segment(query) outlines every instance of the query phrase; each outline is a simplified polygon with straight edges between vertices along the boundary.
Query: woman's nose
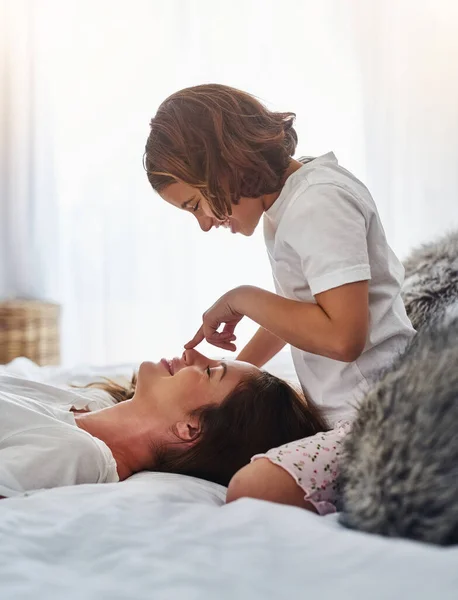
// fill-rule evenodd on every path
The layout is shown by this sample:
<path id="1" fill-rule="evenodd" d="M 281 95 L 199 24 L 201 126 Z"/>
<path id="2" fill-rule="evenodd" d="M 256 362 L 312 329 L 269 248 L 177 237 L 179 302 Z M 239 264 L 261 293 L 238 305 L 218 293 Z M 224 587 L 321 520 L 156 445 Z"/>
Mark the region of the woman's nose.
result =
<path id="1" fill-rule="evenodd" d="M 184 351 L 182 357 L 186 366 L 198 365 L 206 361 L 204 356 L 194 349 L 189 349 Z"/>

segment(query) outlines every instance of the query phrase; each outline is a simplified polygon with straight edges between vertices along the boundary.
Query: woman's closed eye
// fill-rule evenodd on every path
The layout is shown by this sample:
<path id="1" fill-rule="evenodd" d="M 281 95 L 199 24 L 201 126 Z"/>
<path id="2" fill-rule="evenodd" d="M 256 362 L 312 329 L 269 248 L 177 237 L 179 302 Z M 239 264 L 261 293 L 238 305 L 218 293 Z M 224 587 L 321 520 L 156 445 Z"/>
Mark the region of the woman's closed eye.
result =
<path id="1" fill-rule="evenodd" d="M 219 371 L 218 367 L 220 367 L 221 372 L 221 376 L 218 381 L 220 381 L 224 378 L 227 373 L 227 366 L 225 362 L 221 362 L 217 367 L 212 368 L 208 365 L 205 369 L 205 371 L 208 377 L 208 379 L 211 379 L 214 372 Z"/>
<path id="2" fill-rule="evenodd" d="M 192 207 L 191 208 L 192 212 L 194 212 L 194 213 L 198 211 L 200 205 L 200 201 L 197 201 L 195 205 Z"/>

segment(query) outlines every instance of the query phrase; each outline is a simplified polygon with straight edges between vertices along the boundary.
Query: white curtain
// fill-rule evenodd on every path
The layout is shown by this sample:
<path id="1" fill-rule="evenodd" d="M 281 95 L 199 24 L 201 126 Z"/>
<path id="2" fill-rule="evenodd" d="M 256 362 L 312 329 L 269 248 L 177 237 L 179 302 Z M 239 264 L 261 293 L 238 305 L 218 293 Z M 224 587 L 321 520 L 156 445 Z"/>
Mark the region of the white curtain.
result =
<path id="1" fill-rule="evenodd" d="M 375 197 L 390 241 L 400 256 L 404 256 L 411 248 L 458 226 L 458 2 L 454 0 L 392 0 L 388 2 L 357 0 L 353 4 L 352 23 L 355 57 L 360 67 L 361 87 L 363 102 L 363 125 L 366 168 L 366 181 Z"/>
<path id="2" fill-rule="evenodd" d="M 46 82 L 47 70 L 43 60 L 41 35 L 33 3 L 22 0 L 9 1 L 0 0 L 0 297 L 46 298 L 58 295 L 59 226 L 59 207 L 56 201 L 53 159 L 52 126 L 49 116 L 52 110 Z"/>
<path id="3" fill-rule="evenodd" d="M 65 362 L 119 362 L 176 354 L 198 326 L 201 312 L 225 290 L 244 282 L 271 288 L 270 272 L 260 234 L 247 239 L 220 230 L 204 235 L 190 217 L 163 204 L 150 188 L 142 168 L 142 156 L 150 119 L 163 99 L 177 89 L 202 82 L 221 82 L 252 92 L 278 110 L 295 110 L 300 143 L 297 154 L 318 154 L 334 149 L 340 161 L 370 185 L 383 217 L 390 242 L 399 253 L 458 222 L 457 73 L 456 10 L 454 0 L 433 2 L 309 0 L 237 0 L 227 3 L 204 0 L 135 0 L 80 0 L 76 2 L 4 0 L 9 6 L 9 20 L 21 5 L 33 24 L 34 37 L 26 37 L 26 29 L 9 38 L 9 53 L 23 52 L 27 60 L 15 61 L 16 76 L 31 69 L 42 100 L 16 89 L 14 94 L 28 100 L 19 113 L 13 98 L 1 114 L 8 124 L 29 123 L 20 134 L 33 139 L 24 158 L 14 130 L 2 137 L 1 294 L 29 293 L 50 296 L 63 304 L 63 356 Z M 20 172 L 31 187 L 18 195 L 2 182 Z M 35 285 L 24 290 L 4 274 L 12 272 Z M 247 322 L 238 334 L 242 344 L 256 327 Z M 28 53 L 18 47 L 29 39 L 34 46 Z"/>

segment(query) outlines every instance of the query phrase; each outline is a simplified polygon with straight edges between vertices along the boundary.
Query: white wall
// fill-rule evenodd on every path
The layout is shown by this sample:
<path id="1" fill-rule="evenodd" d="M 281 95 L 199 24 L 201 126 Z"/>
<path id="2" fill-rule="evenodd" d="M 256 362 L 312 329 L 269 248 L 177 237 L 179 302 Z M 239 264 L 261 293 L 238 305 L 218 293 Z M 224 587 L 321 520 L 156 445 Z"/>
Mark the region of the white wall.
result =
<path id="1" fill-rule="evenodd" d="M 201 313 L 224 291 L 243 282 L 271 288 L 270 271 L 260 234 L 248 239 L 219 230 L 203 236 L 191 217 L 164 205 L 150 188 L 141 163 L 150 120 L 162 100 L 177 89 L 202 82 L 219 82 L 246 89 L 277 109 L 297 112 L 298 154 L 317 155 L 334 149 L 341 163 L 367 182 L 379 207 L 390 243 L 402 257 L 415 245 L 458 225 L 458 3 L 453 0 L 387 0 L 383 2 L 327 0 L 235 0 L 226 3 L 207 0 L 78 0 L 4 0 L 15 17 L 18 35 L 13 36 L 16 56 L 9 63 L 18 86 L 0 111 L 2 166 L 8 153 L 16 168 L 7 169 L 9 192 L 2 191 L 0 231 L 9 231 L 0 242 L 0 295 L 21 290 L 43 294 L 63 303 L 63 354 L 65 362 L 115 362 L 176 354 L 199 325 Z M 32 137 L 21 147 L 4 136 L 5 126 Z M 246 341 L 256 327 L 246 322 L 239 330 L 240 343 Z M 21 10 L 30 12 L 31 31 L 28 40 Z M 4 264 L 15 277 L 6 283 Z M 33 44 L 27 62 L 23 47 Z M 40 94 L 30 94 L 27 85 Z"/>
<path id="2" fill-rule="evenodd" d="M 331 3 L 289 2 L 291 11 L 279 11 L 277 2 L 265 1 L 218 3 L 207 1 L 101 1 L 47 2 L 53 13 L 43 14 L 54 115 L 57 184 L 64 238 L 62 261 L 65 314 L 65 355 L 67 360 L 112 361 L 142 358 L 151 355 L 177 353 L 199 325 L 200 314 L 225 290 L 245 282 L 271 288 L 271 274 L 260 234 L 249 240 L 220 230 L 204 236 L 190 216 L 164 206 L 150 188 L 142 168 L 142 156 L 151 118 L 164 97 L 183 87 L 213 80 L 248 90 L 278 109 L 298 112 L 299 153 L 318 154 L 334 149 L 344 162 L 356 170 L 363 162 L 361 110 L 355 92 L 356 70 L 349 67 L 351 47 L 336 31 Z M 239 327 L 239 344 L 245 343 L 256 327 L 248 322 Z"/>

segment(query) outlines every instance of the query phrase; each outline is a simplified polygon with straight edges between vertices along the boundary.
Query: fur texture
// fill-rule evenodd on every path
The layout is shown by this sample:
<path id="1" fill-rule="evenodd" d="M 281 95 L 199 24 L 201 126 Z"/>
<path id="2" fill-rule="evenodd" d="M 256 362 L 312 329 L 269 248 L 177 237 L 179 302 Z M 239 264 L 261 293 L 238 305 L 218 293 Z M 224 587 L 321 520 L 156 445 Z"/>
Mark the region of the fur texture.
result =
<path id="1" fill-rule="evenodd" d="M 447 545 L 458 543 L 458 318 L 450 310 L 442 321 L 425 327 L 415 337 L 406 352 L 383 377 L 361 404 L 351 432 L 347 438 L 341 463 L 342 523 L 352 528 L 388 536 L 404 537 L 436 544 Z"/>
<path id="2" fill-rule="evenodd" d="M 454 303 L 458 304 L 458 230 L 445 236 L 439 240 L 425 245 L 413 251 L 404 263 L 406 273 L 402 294 L 408 315 L 415 329 L 419 331 L 434 318 L 438 317 L 444 310 Z"/>
<path id="3" fill-rule="evenodd" d="M 426 245 L 412 253 L 405 263 L 406 277 L 403 295 L 409 317 L 418 332 L 406 351 L 383 376 L 362 402 L 352 429 L 345 442 L 340 475 L 342 523 L 356 529 L 388 536 L 403 537 L 443 545 L 458 544 L 458 231 L 434 243 Z"/>

